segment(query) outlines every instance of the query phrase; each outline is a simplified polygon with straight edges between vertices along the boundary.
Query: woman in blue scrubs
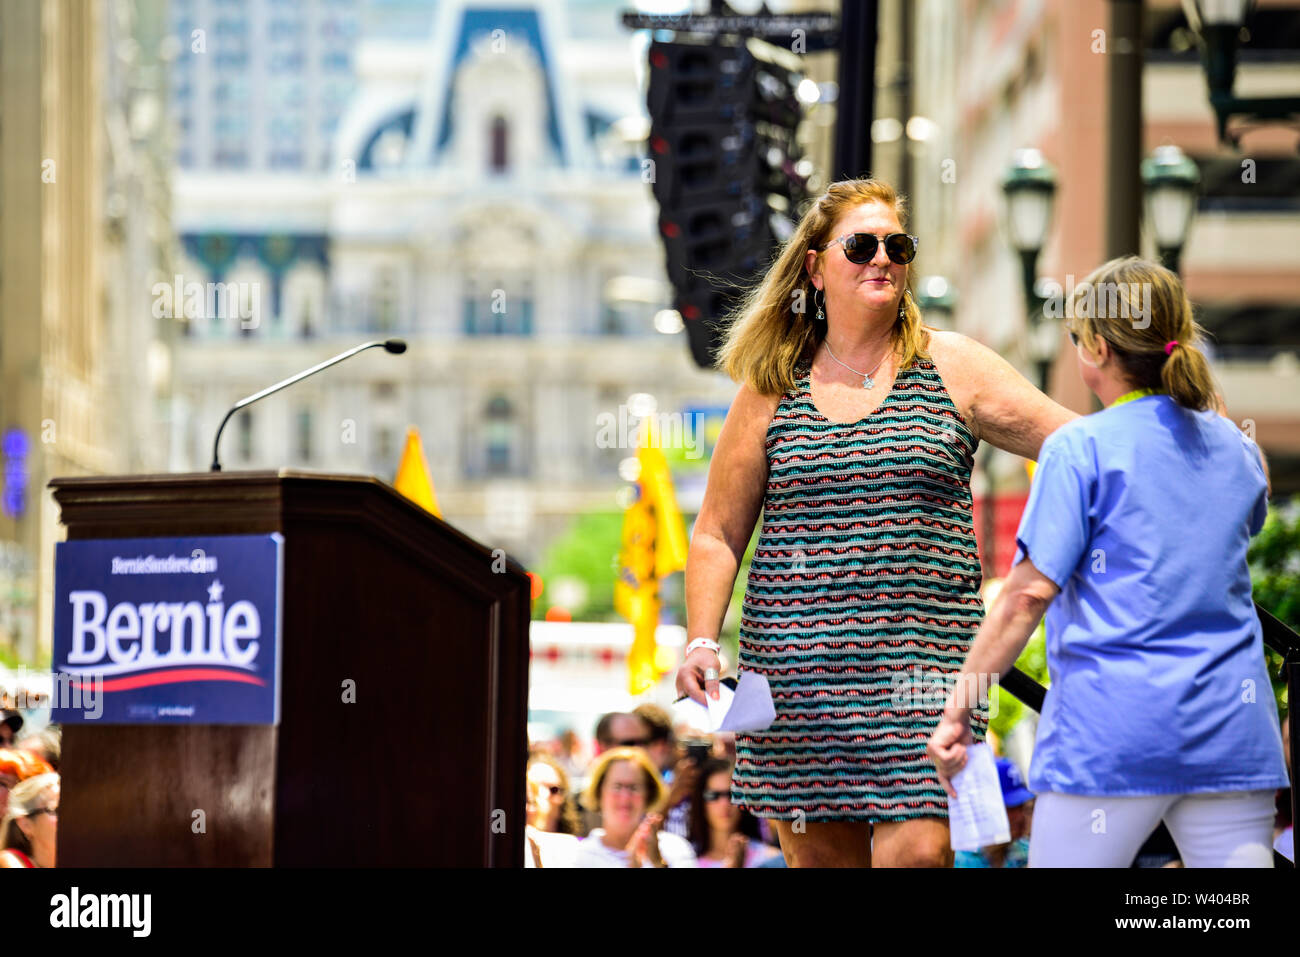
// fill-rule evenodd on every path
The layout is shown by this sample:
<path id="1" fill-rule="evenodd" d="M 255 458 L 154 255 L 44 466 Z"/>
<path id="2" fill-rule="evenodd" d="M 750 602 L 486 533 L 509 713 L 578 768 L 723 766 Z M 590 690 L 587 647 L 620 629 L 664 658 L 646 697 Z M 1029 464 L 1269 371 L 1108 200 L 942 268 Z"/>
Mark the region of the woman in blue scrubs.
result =
<path id="1" fill-rule="evenodd" d="M 1072 293 L 1067 327 L 1086 383 L 1106 408 L 1058 428 L 1044 443 L 1018 533 L 1016 562 L 976 639 L 928 749 L 948 792 L 972 742 L 970 690 L 1009 670 L 1045 611 L 1050 682 L 1027 782 L 1036 795 L 1029 866 L 1128 867 L 1147 836 L 1164 820 L 1187 867 L 1271 866 L 1274 789 L 1288 786 L 1275 701 L 1268 678 L 1246 557 L 1250 538 L 1261 529 L 1267 509 L 1267 479 L 1259 448 L 1222 414 L 1186 294 L 1177 276 L 1156 264 L 1130 257 L 1105 263 Z"/>

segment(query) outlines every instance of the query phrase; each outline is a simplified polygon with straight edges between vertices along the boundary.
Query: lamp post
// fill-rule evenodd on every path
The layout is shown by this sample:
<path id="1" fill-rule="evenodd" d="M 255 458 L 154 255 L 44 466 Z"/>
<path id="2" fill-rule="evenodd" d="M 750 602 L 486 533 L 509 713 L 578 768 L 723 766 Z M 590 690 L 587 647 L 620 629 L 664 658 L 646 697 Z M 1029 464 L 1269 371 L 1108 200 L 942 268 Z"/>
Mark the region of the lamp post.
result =
<path id="1" fill-rule="evenodd" d="M 917 285 L 916 300 L 924 319 L 929 325 L 942 330 L 950 330 L 954 328 L 953 319 L 956 303 L 956 291 L 945 276 L 937 275 L 929 275 L 920 279 Z"/>
<path id="2" fill-rule="evenodd" d="M 1200 42 L 1203 68 L 1206 74 L 1210 104 L 1215 111 L 1220 141 L 1237 145 L 1238 135 L 1229 135 L 1227 129 L 1228 121 L 1234 117 L 1259 120 L 1289 120 L 1300 114 L 1300 97 L 1238 97 L 1234 95 L 1234 87 L 1238 42 L 1241 30 L 1256 0 L 1181 0 L 1187 19 Z"/>
<path id="3" fill-rule="evenodd" d="M 1039 388 L 1046 393 L 1051 360 L 1038 345 L 1040 341 L 1039 326 L 1042 320 L 1044 300 L 1039 296 L 1036 286 L 1036 263 L 1046 238 L 1051 219 L 1057 182 L 1056 172 L 1037 149 L 1022 149 L 1015 152 L 1013 162 L 1004 177 L 1002 185 L 1006 201 L 1006 219 L 1012 245 L 1020 255 L 1026 306 L 1028 310 L 1031 353 L 1036 368 Z"/>
<path id="4" fill-rule="evenodd" d="M 1039 388 L 1046 393 L 1052 354 L 1044 349 L 1040 333 L 1044 301 L 1039 295 L 1036 285 L 1036 265 L 1051 222 L 1057 179 L 1055 171 L 1038 149 L 1019 149 L 1013 155 L 1013 160 L 1002 181 L 1005 200 L 1006 225 L 1012 245 L 1020 255 L 1026 307 L 1028 312 L 1027 340 Z M 996 574 L 995 530 L 996 488 L 993 447 L 988 445 L 980 459 L 985 482 L 982 526 L 981 530 L 984 547 L 983 570 L 987 578 Z"/>
<path id="5" fill-rule="evenodd" d="M 1146 223 L 1152 232 L 1163 265 L 1175 273 L 1179 273 L 1180 257 L 1196 210 L 1200 178 L 1198 166 L 1176 146 L 1167 145 L 1157 147 L 1151 156 L 1143 160 L 1141 169 L 1145 190 L 1144 202 Z"/>

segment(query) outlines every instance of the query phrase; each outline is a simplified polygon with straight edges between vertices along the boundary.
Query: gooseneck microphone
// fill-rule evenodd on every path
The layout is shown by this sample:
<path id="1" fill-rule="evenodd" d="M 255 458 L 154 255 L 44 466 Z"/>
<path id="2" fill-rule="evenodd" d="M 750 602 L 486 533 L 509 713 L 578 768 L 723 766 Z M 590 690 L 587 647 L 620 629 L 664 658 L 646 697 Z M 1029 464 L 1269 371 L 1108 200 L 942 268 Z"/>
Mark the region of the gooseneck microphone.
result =
<path id="1" fill-rule="evenodd" d="M 405 340 L 395 339 L 372 341 L 353 348 L 289 378 L 238 401 L 226 414 L 218 428 L 214 442 L 213 459 L 210 470 L 214 472 L 221 471 L 218 452 L 221 434 L 226 424 L 234 413 L 261 399 L 370 348 L 382 346 L 388 353 L 399 354 L 406 352 L 407 346 Z"/>

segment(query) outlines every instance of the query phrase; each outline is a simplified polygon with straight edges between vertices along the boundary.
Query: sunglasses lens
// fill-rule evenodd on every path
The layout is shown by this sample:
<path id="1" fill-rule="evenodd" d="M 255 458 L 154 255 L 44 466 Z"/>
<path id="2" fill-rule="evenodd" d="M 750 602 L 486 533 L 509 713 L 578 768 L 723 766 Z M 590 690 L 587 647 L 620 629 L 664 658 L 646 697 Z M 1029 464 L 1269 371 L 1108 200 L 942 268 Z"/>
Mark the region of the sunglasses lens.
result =
<path id="1" fill-rule="evenodd" d="M 908 264 L 914 259 L 916 248 L 910 237 L 904 234 L 899 233 L 888 236 L 885 241 L 886 253 L 891 260 L 898 264 Z"/>
<path id="2" fill-rule="evenodd" d="M 870 234 L 860 233 L 851 235 L 844 242 L 844 248 L 846 256 L 850 262 L 857 264 L 865 264 L 875 257 L 877 245 L 876 237 Z"/>

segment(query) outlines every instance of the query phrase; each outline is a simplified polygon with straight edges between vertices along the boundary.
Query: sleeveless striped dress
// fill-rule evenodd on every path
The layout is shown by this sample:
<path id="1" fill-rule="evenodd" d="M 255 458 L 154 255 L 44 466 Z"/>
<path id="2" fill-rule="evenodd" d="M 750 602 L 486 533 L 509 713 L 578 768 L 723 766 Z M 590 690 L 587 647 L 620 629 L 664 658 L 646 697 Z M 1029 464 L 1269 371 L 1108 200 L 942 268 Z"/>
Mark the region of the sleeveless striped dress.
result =
<path id="1" fill-rule="evenodd" d="M 881 406 L 856 423 L 838 424 L 824 418 L 812 403 L 808 369 L 799 370 L 795 388 L 783 395 L 766 432 L 768 476 L 759 538 L 752 557 L 740 626 L 738 669 L 758 671 L 767 677 L 776 711 L 775 722 L 765 731 L 737 735 L 731 800 L 758 816 L 777 819 L 887 821 L 947 816 L 947 798 L 925 749 L 952 685 L 941 676 L 959 673 L 983 615 L 980 566 L 972 519 L 970 476 L 977 444 L 931 361 L 919 358 L 899 374 Z M 989 716 L 984 708 L 973 713 L 975 740 L 983 740 Z"/>

